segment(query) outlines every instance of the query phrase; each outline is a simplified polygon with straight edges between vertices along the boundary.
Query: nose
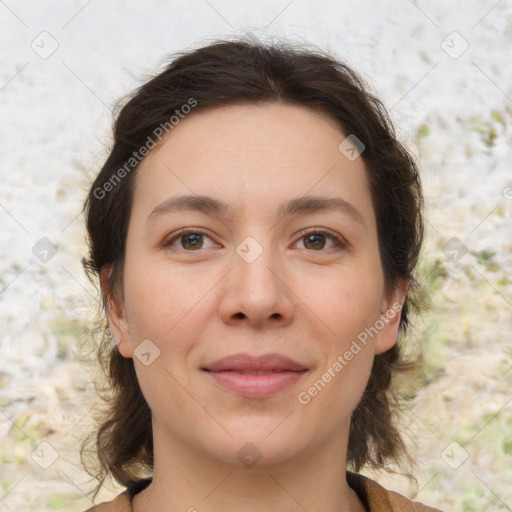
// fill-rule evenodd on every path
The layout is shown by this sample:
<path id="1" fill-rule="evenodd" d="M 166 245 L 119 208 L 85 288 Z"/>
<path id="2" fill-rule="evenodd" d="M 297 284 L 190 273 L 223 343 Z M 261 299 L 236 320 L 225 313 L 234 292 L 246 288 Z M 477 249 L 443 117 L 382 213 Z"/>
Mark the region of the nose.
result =
<path id="1" fill-rule="evenodd" d="M 225 324 L 240 325 L 244 323 L 256 329 L 284 327 L 292 322 L 295 310 L 294 302 L 292 302 L 293 292 L 287 280 L 285 262 L 279 259 L 272 249 L 261 247 L 262 251 L 254 261 L 250 258 L 245 257 L 243 251 L 234 252 L 231 263 L 232 269 L 224 279 L 220 295 L 219 315 Z"/>

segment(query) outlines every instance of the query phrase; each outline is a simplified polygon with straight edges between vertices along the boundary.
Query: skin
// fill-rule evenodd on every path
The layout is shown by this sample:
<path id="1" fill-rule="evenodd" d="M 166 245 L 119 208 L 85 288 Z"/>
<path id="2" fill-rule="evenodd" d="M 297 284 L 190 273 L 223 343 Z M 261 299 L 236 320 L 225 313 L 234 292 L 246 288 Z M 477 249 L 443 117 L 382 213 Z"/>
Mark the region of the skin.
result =
<path id="1" fill-rule="evenodd" d="M 165 140 L 143 160 L 138 170 L 127 241 L 122 298 L 108 300 L 108 314 L 112 332 L 123 357 L 133 357 L 140 386 L 152 411 L 155 460 L 153 483 L 134 498 L 134 510 L 223 512 L 236 511 L 364 511 L 363 506 L 344 478 L 350 417 L 367 384 L 374 355 L 386 351 L 396 342 L 399 320 L 396 314 L 306 406 L 298 401 L 297 394 L 308 389 L 348 349 L 357 336 L 405 298 L 405 283 L 386 294 L 377 240 L 376 223 L 363 159 L 349 160 L 337 149 L 346 136 L 331 119 L 305 107 L 277 104 L 225 106 L 189 115 L 179 123 Z M 268 398 L 245 398 L 218 386 L 201 367 L 222 357 L 240 352 L 256 355 L 278 353 L 297 360 L 309 369 L 298 382 Z M 342 198 L 359 210 L 361 221 L 339 210 L 278 216 L 278 207 L 287 201 L 307 195 Z M 215 215 L 197 211 L 179 211 L 150 215 L 154 209 L 172 196 L 207 195 L 229 204 L 229 212 Z M 235 251 L 248 235 L 254 238 L 264 251 L 250 264 Z M 146 367 L 133 352 L 145 338 L 160 350 L 159 357 Z M 249 441 L 261 456 L 257 463 L 247 468 L 236 454 Z M 343 244 L 320 234 L 315 246 L 303 232 L 304 228 L 315 234 L 321 227 L 342 236 Z M 198 240 L 179 236 L 166 245 L 181 228 L 206 234 Z"/>

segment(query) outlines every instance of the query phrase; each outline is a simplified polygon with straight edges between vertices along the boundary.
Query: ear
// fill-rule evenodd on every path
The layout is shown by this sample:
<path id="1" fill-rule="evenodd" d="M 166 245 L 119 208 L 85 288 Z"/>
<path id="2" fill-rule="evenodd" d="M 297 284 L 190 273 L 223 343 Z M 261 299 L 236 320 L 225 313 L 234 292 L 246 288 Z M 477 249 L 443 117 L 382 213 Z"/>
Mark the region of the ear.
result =
<path id="1" fill-rule="evenodd" d="M 380 317 L 378 321 L 380 327 L 375 346 L 375 354 L 380 354 L 390 349 L 397 341 L 402 309 L 408 290 L 408 281 L 402 278 L 397 284 L 393 292 L 389 296 L 385 296 L 381 304 Z"/>
<path id="2" fill-rule="evenodd" d="M 100 275 L 100 283 L 104 301 L 105 308 L 112 336 L 118 347 L 119 351 L 125 358 L 133 358 L 133 350 L 130 343 L 130 328 L 128 320 L 125 313 L 124 300 L 121 298 L 115 298 L 112 294 L 108 282 L 112 271 L 110 267 L 102 271 Z"/>

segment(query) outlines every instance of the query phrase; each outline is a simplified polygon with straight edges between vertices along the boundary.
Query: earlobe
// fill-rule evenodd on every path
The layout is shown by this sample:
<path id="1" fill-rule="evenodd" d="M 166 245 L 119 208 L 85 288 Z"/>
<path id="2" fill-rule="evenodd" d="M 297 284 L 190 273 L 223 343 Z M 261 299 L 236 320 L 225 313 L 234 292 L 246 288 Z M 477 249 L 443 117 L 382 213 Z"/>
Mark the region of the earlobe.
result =
<path id="1" fill-rule="evenodd" d="M 129 358 L 133 357 L 133 351 L 130 343 L 129 328 L 129 323 L 126 316 L 123 300 L 113 297 L 108 283 L 111 272 L 109 268 L 101 272 L 100 279 L 102 293 L 104 300 L 104 306 L 111 334 L 113 339 L 117 345 L 119 351 L 124 357 Z"/>
<path id="2" fill-rule="evenodd" d="M 401 317 L 402 308 L 407 295 L 408 287 L 408 282 L 402 278 L 397 284 L 393 293 L 384 299 L 381 307 L 380 316 L 378 322 L 380 327 L 375 348 L 375 354 L 383 353 L 393 347 L 397 340 Z"/>

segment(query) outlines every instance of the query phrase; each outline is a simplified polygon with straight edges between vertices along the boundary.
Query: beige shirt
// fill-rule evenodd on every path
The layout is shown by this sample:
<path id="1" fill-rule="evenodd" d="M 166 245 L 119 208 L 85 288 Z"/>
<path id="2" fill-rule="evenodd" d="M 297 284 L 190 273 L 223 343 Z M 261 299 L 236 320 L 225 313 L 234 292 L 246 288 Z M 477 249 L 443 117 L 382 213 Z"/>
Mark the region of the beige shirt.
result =
<path id="1" fill-rule="evenodd" d="M 443 512 L 438 509 L 432 508 L 417 502 L 412 501 L 395 492 L 387 490 L 376 482 L 362 475 L 349 472 L 347 472 L 347 483 L 356 493 L 368 512 Z M 128 489 L 111 501 L 107 502 L 101 504 L 90 508 L 85 512 L 132 512 L 131 503 L 131 499 Z"/>

